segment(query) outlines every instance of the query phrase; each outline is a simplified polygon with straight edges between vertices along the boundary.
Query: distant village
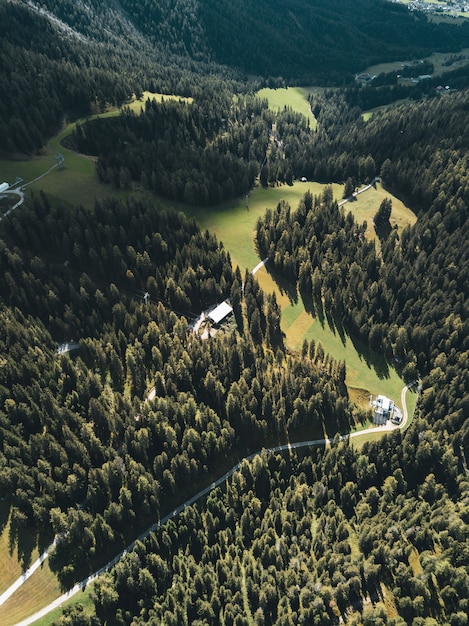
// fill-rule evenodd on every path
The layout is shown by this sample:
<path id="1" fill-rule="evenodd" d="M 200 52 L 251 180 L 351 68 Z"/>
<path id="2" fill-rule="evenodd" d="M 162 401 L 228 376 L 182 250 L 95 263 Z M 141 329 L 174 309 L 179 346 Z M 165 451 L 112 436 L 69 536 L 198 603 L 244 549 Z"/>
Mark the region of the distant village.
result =
<path id="1" fill-rule="evenodd" d="M 426 0 L 412 0 L 407 3 L 410 11 L 418 11 L 431 14 L 442 13 L 455 17 L 459 17 L 461 13 L 469 13 L 469 1 L 461 0 L 440 0 L 437 2 L 429 2 Z M 402 3 L 402 0 L 394 0 L 392 1 Z"/>

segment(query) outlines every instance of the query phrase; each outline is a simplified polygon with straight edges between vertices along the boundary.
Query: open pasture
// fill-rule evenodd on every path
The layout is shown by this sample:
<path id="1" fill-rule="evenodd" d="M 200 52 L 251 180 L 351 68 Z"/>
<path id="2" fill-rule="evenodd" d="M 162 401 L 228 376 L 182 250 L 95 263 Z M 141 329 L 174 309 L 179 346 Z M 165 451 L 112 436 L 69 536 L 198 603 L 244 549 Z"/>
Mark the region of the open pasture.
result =
<path id="1" fill-rule="evenodd" d="M 148 100 L 152 101 L 153 100 L 159 103 L 166 101 L 177 101 L 184 102 L 189 104 L 193 102 L 193 98 L 188 98 L 180 96 L 149 92 L 150 91 L 144 91 L 142 97 L 138 99 L 134 97 L 130 103 L 124 105 L 125 108 L 129 108 L 133 111 L 137 113 L 145 109 L 145 102 Z"/>
<path id="2" fill-rule="evenodd" d="M 347 365 L 347 385 L 351 388 L 363 388 L 376 395 L 380 393 L 386 394 L 398 403 L 403 383 L 396 371 L 387 364 L 382 356 L 371 353 L 366 346 L 360 345 L 338 329 L 331 327 L 326 319 L 321 321 L 306 311 L 301 298 L 293 294 L 287 285 L 283 288 L 270 273 L 268 266 L 257 271 L 256 277 L 265 293 L 275 292 L 282 314 L 282 328 L 286 335 L 286 342 L 291 349 L 299 351 L 305 338 L 309 341 L 321 342 L 325 351 L 337 360 L 345 360 Z M 282 199 L 288 201 L 294 211 L 306 191 L 310 190 L 313 195 L 319 195 L 325 187 L 317 183 L 297 182 L 292 186 L 283 186 L 268 188 L 256 188 L 249 195 L 247 209 L 245 198 L 241 198 L 216 209 L 191 209 L 186 212 L 193 216 L 201 228 L 214 233 L 230 253 L 233 264 L 239 266 L 243 274 L 245 270 L 254 268 L 259 260 L 254 241 L 254 233 L 257 220 L 263 216 L 267 208 L 275 208 Z M 351 210 L 358 222 L 368 221 L 367 237 L 375 238 L 372 219 L 384 197 L 391 197 L 393 204 L 391 224 L 396 223 L 398 230 L 416 221 L 415 215 L 400 201 L 387 192 L 379 185 L 359 195 L 356 202 L 344 204 L 344 212 Z M 343 185 L 332 185 L 333 193 L 337 200 L 341 200 Z"/>
<path id="3" fill-rule="evenodd" d="M 275 111 L 282 110 L 286 107 L 305 116 L 308 120 L 312 129 L 316 129 L 316 120 L 312 112 L 309 104 L 307 98 L 309 90 L 299 87 L 291 87 L 287 88 L 280 88 L 276 89 L 266 88 L 261 89 L 257 94 L 260 98 L 267 98 L 270 108 Z"/>
<path id="4" fill-rule="evenodd" d="M 257 220 L 263 217 L 267 208 L 275 208 L 282 199 L 288 201 L 294 211 L 296 209 L 300 200 L 309 189 L 314 196 L 322 193 L 324 186 L 318 183 L 304 182 L 297 182 L 291 186 L 286 185 L 266 188 L 257 187 L 249 193 L 247 207 L 245 197 L 238 198 L 218 207 L 198 209 L 185 207 L 184 211 L 195 218 L 200 228 L 214 233 L 230 253 L 233 264 L 238 265 L 243 273 L 247 269 L 252 270 L 260 260 L 254 245 L 254 236 Z M 342 191 L 342 185 L 333 185 L 334 198 L 340 198 Z"/>
<path id="5" fill-rule="evenodd" d="M 374 363 L 364 356 L 365 350 L 357 348 L 346 335 L 340 335 L 336 329 L 331 329 L 327 321 L 322 322 L 305 311 L 303 304 L 291 291 L 291 287 L 286 286 L 288 293 L 279 286 L 264 267 L 256 276 L 265 292 L 275 291 L 283 314 L 282 326 L 287 338 L 287 343 L 293 350 L 299 350 L 304 339 L 320 341 L 326 351 L 336 360 L 345 360 L 347 364 L 347 385 L 367 389 L 372 393 L 385 393 L 397 400 L 396 393 L 402 384 L 397 374 L 382 363 Z M 254 242 L 254 233 L 257 220 L 263 216 L 267 208 L 275 208 L 282 199 L 288 201 L 294 211 L 305 192 L 309 190 L 314 195 L 320 195 L 325 187 L 321 184 L 310 182 L 296 182 L 291 186 L 279 186 L 253 189 L 246 200 L 244 196 L 216 208 L 191 208 L 160 199 L 159 204 L 164 208 L 182 210 L 195 218 L 201 229 L 213 232 L 229 252 L 234 265 L 238 265 L 243 273 L 246 269 L 251 270 L 257 265 L 259 258 Z M 27 161 L 8 162 L 10 177 L 0 161 L 0 172 L 5 171 L 5 179 L 11 182 L 13 176 L 21 176 L 27 182 L 44 172 L 55 163 L 54 156 L 58 151 L 65 156 L 64 167 L 55 169 L 46 176 L 31 184 L 28 188 L 35 192 L 44 191 L 52 201 L 62 202 L 70 205 L 79 203 L 88 208 L 93 206 L 95 198 L 111 194 L 125 197 L 130 193 L 113 189 L 97 180 L 93 159 L 73 152 L 63 147 L 60 142 L 74 128 L 71 124 L 50 141 L 47 151 L 42 155 Z M 378 183 L 377 186 L 359 195 L 356 202 L 344 204 L 344 212 L 352 211 L 358 222 L 368 221 L 367 237 L 375 238 L 372 220 L 383 198 L 390 195 Z M 393 206 L 391 225 L 397 224 L 398 230 L 416 221 L 415 215 L 396 198 L 392 198 Z M 332 184 L 334 198 L 340 201 L 343 193 L 343 185 Z M 290 96 L 294 94 L 307 104 L 303 91 L 284 90 Z M 117 110 L 106 113 L 110 115 L 118 114 Z"/>
<path id="6" fill-rule="evenodd" d="M 382 201 L 386 198 L 391 198 L 392 202 L 392 209 L 390 221 L 392 229 L 396 226 L 399 234 L 405 227 L 413 225 L 417 220 L 416 216 L 401 200 L 384 189 L 381 183 L 377 183 L 375 187 L 372 187 L 364 193 L 358 195 L 355 201 L 347 203 L 342 206 L 346 214 L 350 211 L 358 223 L 367 222 L 367 229 L 365 235 L 368 239 L 378 241 L 375 229 L 372 221 L 374 216 L 377 212 Z"/>
<path id="7" fill-rule="evenodd" d="M 434 65 L 434 74 L 443 74 L 454 70 L 461 64 L 466 64 L 469 59 L 469 48 L 465 48 L 459 51 L 449 52 L 436 52 L 425 58 L 424 60 L 429 61 Z M 403 60 L 374 65 L 364 70 L 366 72 L 372 75 L 377 75 L 381 73 L 386 73 L 394 71 L 398 73 L 402 66 L 402 63 L 414 61 L 416 59 L 401 59 Z M 460 60 L 455 60 L 460 57 L 467 57 Z M 454 60 L 451 65 L 447 64 L 453 60 Z"/>

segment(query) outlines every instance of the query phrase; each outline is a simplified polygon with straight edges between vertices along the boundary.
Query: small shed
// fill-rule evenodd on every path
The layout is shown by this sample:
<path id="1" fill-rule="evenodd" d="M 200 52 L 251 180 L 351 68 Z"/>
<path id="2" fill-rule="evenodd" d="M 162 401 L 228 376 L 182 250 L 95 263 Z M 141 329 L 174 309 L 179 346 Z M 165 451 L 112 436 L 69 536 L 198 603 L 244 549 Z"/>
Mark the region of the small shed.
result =
<path id="1" fill-rule="evenodd" d="M 0 195 L 7 191 L 9 188 L 10 187 L 8 183 L 6 182 L 4 182 L 0 184 Z"/>
<path id="2" fill-rule="evenodd" d="M 207 316 L 213 324 L 217 325 L 225 319 L 231 314 L 233 310 L 231 306 L 225 301 L 215 307 Z"/>

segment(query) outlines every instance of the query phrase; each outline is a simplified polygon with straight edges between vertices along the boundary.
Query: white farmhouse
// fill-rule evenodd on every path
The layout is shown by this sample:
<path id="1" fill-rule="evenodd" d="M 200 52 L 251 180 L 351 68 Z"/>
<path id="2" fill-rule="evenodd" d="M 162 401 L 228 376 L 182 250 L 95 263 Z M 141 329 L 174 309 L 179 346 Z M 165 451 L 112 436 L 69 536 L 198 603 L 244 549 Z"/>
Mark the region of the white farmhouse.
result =
<path id="1" fill-rule="evenodd" d="M 374 411 L 373 416 L 373 420 L 374 424 L 381 425 L 385 424 L 391 417 L 393 413 L 394 409 L 394 402 L 390 399 L 382 395 L 378 395 L 376 399 L 373 403 Z"/>

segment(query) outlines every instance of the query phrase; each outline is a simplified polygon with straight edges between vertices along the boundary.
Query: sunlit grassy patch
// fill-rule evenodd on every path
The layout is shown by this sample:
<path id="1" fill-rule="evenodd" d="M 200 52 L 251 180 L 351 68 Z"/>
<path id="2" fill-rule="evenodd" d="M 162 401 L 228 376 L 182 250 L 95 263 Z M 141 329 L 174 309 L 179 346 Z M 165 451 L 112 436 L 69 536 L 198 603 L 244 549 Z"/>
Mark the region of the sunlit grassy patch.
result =
<path id="1" fill-rule="evenodd" d="M 270 109 L 277 111 L 282 110 L 286 107 L 305 116 L 309 120 L 311 129 L 316 129 L 316 120 L 311 110 L 309 103 L 307 99 L 308 91 L 300 87 L 288 87 L 275 89 L 267 88 L 261 89 L 257 94 L 259 97 L 268 99 Z"/>

